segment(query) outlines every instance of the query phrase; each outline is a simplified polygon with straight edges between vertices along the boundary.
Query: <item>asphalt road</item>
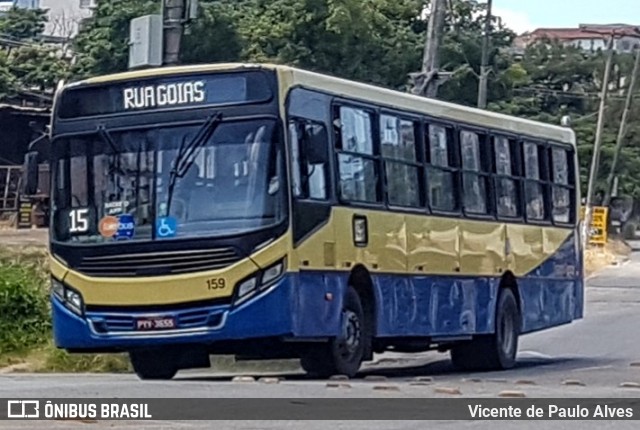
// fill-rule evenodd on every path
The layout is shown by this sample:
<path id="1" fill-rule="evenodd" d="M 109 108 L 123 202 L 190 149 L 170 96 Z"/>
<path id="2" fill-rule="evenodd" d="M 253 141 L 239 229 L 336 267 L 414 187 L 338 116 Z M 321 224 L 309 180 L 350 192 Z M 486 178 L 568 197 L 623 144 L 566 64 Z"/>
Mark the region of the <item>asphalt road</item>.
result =
<path id="1" fill-rule="evenodd" d="M 336 388 L 326 381 L 306 380 L 299 371 L 279 375 L 279 382 L 260 381 L 257 373 L 255 382 L 239 382 L 232 379 L 233 375 L 199 371 L 181 373 L 171 382 L 142 382 L 132 375 L 42 375 L 16 374 L 0 375 L 0 398 L 51 397 L 169 397 L 299 398 L 330 397 L 382 397 L 387 398 L 410 397 L 495 397 L 507 390 L 528 397 L 569 397 L 640 397 L 640 386 L 628 386 L 640 382 L 640 255 L 637 251 L 626 264 L 607 269 L 587 282 L 585 318 L 569 325 L 522 337 L 518 366 L 511 371 L 465 374 L 453 372 L 447 355 L 436 353 L 382 355 L 362 373 L 361 378 L 340 382 Z M 425 422 L 411 421 L 402 422 L 256 421 L 218 421 L 213 424 L 201 421 L 165 422 L 111 422 L 103 421 L 87 423 L 57 421 L 37 423 L 53 429 L 86 426 L 93 428 L 209 428 L 213 427 L 253 429 L 264 428 L 282 429 L 303 427 L 307 430 L 319 428 L 346 429 L 374 428 L 405 429 L 432 427 L 447 429 L 523 429 L 540 427 L 540 423 L 529 421 L 509 422 L 505 421 Z M 637 428 L 637 422 L 569 421 L 546 421 L 543 428 L 618 429 Z M 2 422 L 0 428 L 33 428 L 35 423 Z M 432 378 L 416 386 L 415 378 Z"/>

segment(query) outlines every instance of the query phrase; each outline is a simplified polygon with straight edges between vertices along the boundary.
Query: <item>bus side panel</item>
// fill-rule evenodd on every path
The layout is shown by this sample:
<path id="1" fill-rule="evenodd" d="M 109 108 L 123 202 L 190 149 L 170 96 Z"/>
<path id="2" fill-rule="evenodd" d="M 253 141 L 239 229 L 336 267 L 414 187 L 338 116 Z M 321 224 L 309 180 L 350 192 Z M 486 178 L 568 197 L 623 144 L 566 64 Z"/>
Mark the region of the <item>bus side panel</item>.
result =
<path id="1" fill-rule="evenodd" d="M 493 326 L 493 311 L 498 281 L 490 278 L 460 278 L 449 276 L 415 276 L 411 277 L 378 275 L 374 275 L 374 284 L 380 298 L 378 311 L 377 332 L 379 337 L 404 336 L 441 336 L 480 333 L 489 333 Z"/>
<path id="2" fill-rule="evenodd" d="M 582 316 L 582 299 L 583 295 L 579 264 L 575 264 L 580 257 L 576 254 L 575 242 L 578 236 L 574 233 L 549 255 L 545 261 L 525 276 L 517 280 L 521 297 L 522 315 L 523 321 L 522 332 L 526 333 L 568 323 Z M 543 233 L 545 243 L 551 238 L 547 231 Z"/>
<path id="3" fill-rule="evenodd" d="M 341 311 L 349 274 L 345 272 L 329 271 L 307 271 L 301 270 L 298 276 L 298 284 L 296 302 L 296 309 L 294 325 L 295 335 L 301 337 L 315 337 L 336 336 L 340 334 L 341 320 Z"/>

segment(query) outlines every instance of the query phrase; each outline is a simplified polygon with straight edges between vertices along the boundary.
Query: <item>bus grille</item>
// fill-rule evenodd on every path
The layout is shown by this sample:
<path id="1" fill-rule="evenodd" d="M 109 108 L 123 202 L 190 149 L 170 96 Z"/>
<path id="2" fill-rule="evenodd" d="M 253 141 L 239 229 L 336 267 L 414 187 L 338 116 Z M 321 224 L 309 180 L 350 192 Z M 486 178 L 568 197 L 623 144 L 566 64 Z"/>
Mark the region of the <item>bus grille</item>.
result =
<path id="1" fill-rule="evenodd" d="M 200 328 L 213 328 L 217 327 L 221 324 L 223 317 L 223 312 L 219 309 L 203 309 L 187 310 L 169 313 L 175 318 L 177 330 Z M 88 313 L 87 317 L 91 322 L 96 332 L 101 333 L 128 332 L 136 331 L 135 327 L 137 314 L 125 315 L 127 314 L 112 314 Z"/>
<path id="2" fill-rule="evenodd" d="M 85 256 L 77 268 L 79 272 L 92 276 L 114 277 L 127 276 L 151 276 L 188 273 L 193 272 L 220 269 L 228 266 L 240 260 L 240 256 L 234 248 L 222 248 L 203 250 L 175 251 L 138 254 L 125 254 L 102 256 Z"/>

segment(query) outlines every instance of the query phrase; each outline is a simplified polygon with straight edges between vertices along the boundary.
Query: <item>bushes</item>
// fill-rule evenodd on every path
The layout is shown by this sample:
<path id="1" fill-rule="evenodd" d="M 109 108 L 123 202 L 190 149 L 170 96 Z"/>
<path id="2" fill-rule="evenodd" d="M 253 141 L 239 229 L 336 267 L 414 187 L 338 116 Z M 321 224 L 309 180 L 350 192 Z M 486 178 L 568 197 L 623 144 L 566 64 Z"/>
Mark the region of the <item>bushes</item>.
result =
<path id="1" fill-rule="evenodd" d="M 0 352 L 5 353 L 25 350 L 44 343 L 50 335 L 50 316 L 47 289 L 47 278 L 36 260 L 29 263 L 22 263 L 0 259 Z"/>
<path id="2" fill-rule="evenodd" d="M 69 354 L 55 347 L 52 340 L 50 307 L 49 300 L 49 275 L 47 269 L 47 257 L 45 248 L 2 247 L 0 251 L 0 367 L 13 364 L 24 363 L 28 371 L 45 372 L 130 372 L 128 361 L 125 354 Z"/>

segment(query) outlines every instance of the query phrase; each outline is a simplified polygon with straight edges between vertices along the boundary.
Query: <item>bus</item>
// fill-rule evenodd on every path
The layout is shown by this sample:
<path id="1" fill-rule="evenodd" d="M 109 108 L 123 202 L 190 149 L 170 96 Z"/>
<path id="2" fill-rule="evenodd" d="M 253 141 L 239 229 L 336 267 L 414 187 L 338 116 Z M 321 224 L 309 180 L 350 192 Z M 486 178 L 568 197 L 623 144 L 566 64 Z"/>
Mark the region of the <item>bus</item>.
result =
<path id="1" fill-rule="evenodd" d="M 356 375 L 363 363 L 384 352 L 448 351 L 457 369 L 509 369 L 515 365 L 519 336 L 572 322 L 583 315 L 582 255 L 577 212 L 580 195 L 575 135 L 571 129 L 507 116 L 281 65 L 235 63 L 157 68 L 102 76 L 60 86 L 55 96 L 51 126 L 51 199 L 50 260 L 53 333 L 56 346 L 72 353 L 127 353 L 140 379 L 172 379 L 179 370 L 209 367 L 211 355 L 233 355 L 239 359 L 300 359 L 301 367 L 312 377 L 324 378 L 334 374 Z"/>

